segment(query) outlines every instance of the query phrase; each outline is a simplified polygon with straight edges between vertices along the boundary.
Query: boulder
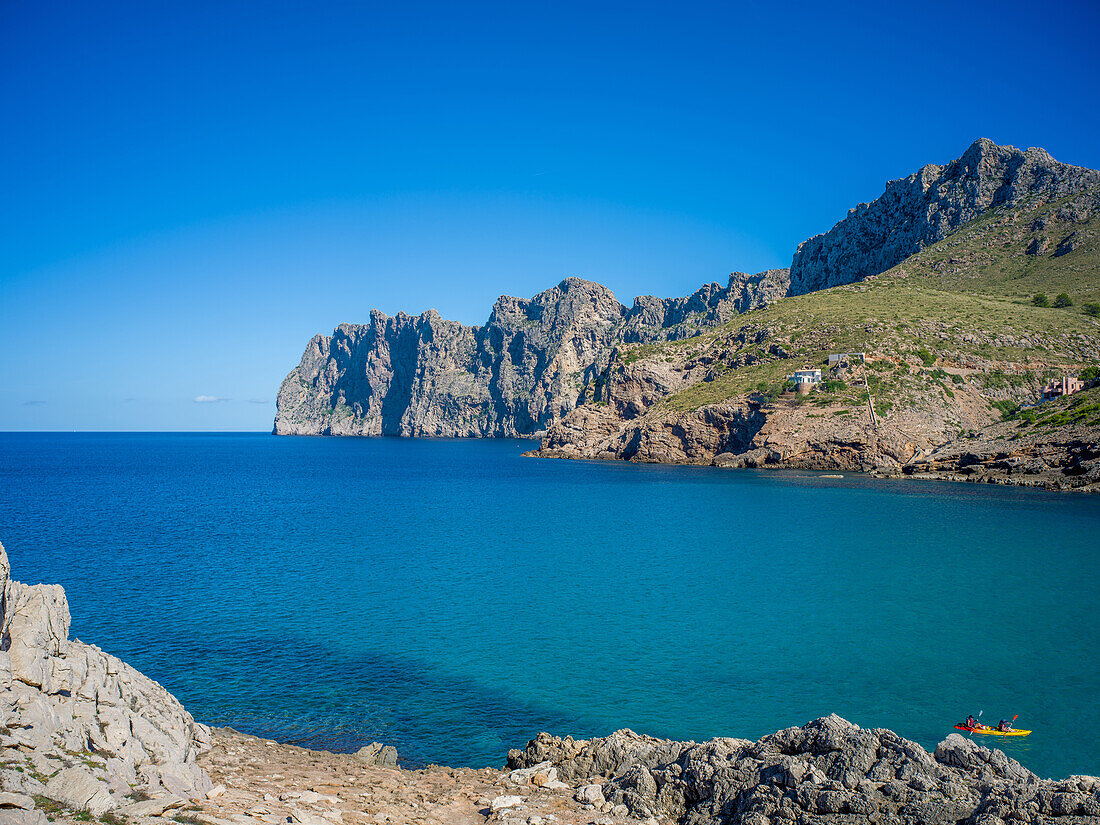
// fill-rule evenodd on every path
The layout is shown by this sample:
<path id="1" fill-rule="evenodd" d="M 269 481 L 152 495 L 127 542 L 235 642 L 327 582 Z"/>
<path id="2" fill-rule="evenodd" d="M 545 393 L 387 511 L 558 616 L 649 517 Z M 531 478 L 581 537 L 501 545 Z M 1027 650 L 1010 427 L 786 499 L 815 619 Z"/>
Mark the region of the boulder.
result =
<path id="1" fill-rule="evenodd" d="M 116 812 L 120 815 L 127 817 L 139 817 L 162 816 L 166 811 L 183 807 L 188 804 L 187 800 L 179 797 L 169 795 L 163 797 L 141 801 L 119 807 Z"/>
<path id="2" fill-rule="evenodd" d="M 523 801 L 521 797 L 514 795 L 502 795 L 493 799 L 490 804 L 490 809 L 495 812 L 520 805 Z"/>
<path id="3" fill-rule="evenodd" d="M 0 792 L 0 809 L 17 809 L 30 810 L 34 809 L 35 805 L 34 799 L 30 796 L 23 794 L 7 792 Z"/>
<path id="4" fill-rule="evenodd" d="M 576 792 L 574 798 L 583 804 L 590 804 L 598 807 L 603 805 L 605 801 L 602 786 L 598 784 L 592 783 L 580 787 Z"/>
<path id="5" fill-rule="evenodd" d="M 398 751 L 392 746 L 387 746 L 380 743 L 374 742 L 359 749 L 355 754 L 356 759 L 368 765 L 380 767 L 397 768 Z"/>
<path id="6" fill-rule="evenodd" d="M 99 780 L 87 769 L 80 767 L 73 767 L 62 770 L 47 783 L 44 796 L 77 810 L 86 810 L 94 817 L 99 817 L 118 806 L 117 802 L 111 795 L 107 784 Z"/>

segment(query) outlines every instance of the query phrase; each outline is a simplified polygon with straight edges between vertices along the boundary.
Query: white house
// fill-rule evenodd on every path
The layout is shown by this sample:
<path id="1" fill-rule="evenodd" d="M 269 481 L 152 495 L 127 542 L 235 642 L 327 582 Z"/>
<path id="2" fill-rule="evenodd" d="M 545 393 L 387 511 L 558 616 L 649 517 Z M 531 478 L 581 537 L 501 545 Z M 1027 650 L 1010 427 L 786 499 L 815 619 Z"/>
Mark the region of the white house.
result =
<path id="1" fill-rule="evenodd" d="M 813 369 L 808 367 L 797 371 L 787 379 L 792 381 L 796 384 L 814 384 L 819 383 L 822 379 L 822 373 L 820 369 Z"/>

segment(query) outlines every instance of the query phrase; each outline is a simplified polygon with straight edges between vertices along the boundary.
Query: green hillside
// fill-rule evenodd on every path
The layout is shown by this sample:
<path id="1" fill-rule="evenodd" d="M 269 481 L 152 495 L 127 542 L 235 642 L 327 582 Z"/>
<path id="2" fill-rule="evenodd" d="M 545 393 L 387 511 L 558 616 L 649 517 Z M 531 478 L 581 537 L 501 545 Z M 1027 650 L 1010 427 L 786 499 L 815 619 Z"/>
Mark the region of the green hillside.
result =
<path id="1" fill-rule="evenodd" d="M 1058 294 L 1067 293 L 1076 305 L 1100 301 L 1100 187 L 1079 195 L 1063 198 L 1046 205 L 1028 208 L 1003 208 L 991 210 L 942 241 L 909 258 L 884 275 L 906 275 L 913 283 L 948 291 L 999 295 L 1028 301 L 1037 293 L 1045 293 L 1052 301 Z"/>
<path id="2" fill-rule="evenodd" d="M 781 300 L 695 338 L 663 344 L 621 347 L 611 371 L 642 361 L 710 364 L 707 377 L 654 405 L 653 412 L 687 410 L 748 394 L 775 395 L 781 390 L 785 376 L 802 365 L 823 367 L 830 352 L 866 351 L 871 361 L 860 373 L 866 382 L 857 388 L 835 382 L 810 396 L 809 403 L 859 404 L 870 390 L 883 412 L 931 393 L 950 399 L 961 383 L 974 388 L 993 405 L 998 399 L 1023 400 L 1035 395 L 1042 380 L 1095 363 L 1100 345 L 1100 319 L 1086 313 L 1087 305 L 1100 300 L 1100 189 L 1038 208 L 993 210 L 887 272 L 866 281 Z M 1070 307 L 1036 306 L 1032 299 L 1043 292 L 1052 305 L 1061 292 L 1069 295 Z"/>

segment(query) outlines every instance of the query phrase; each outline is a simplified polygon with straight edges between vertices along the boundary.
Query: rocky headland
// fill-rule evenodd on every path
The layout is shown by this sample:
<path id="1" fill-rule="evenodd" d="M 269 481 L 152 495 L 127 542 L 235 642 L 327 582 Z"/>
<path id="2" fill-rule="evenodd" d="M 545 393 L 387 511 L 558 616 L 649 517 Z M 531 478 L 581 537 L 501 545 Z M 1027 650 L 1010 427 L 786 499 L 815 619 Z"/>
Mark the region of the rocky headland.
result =
<path id="1" fill-rule="evenodd" d="M 381 435 L 465 437 L 530 437 L 575 408 L 587 385 L 606 367 L 615 341 L 645 342 L 683 339 L 786 294 L 787 270 L 774 270 L 752 275 L 733 273 L 725 287 L 713 283 L 684 298 L 638 297 L 631 309 L 622 305 L 606 287 L 572 277 L 528 300 L 506 296 L 499 297 L 485 326 L 470 327 L 443 319 L 433 309 L 415 317 L 401 313 L 391 318 L 375 309 L 368 324 L 341 324 L 331 336 L 314 336 L 299 363 L 280 386 L 274 432 L 281 435 Z"/>
<path id="2" fill-rule="evenodd" d="M 1077 415 L 1068 431 L 1065 417 L 1042 416 L 1043 424 L 1023 431 L 1017 413 L 1041 402 L 1044 383 L 1100 365 L 1100 172 L 1058 162 L 1041 148 L 1023 151 L 981 139 L 948 165 L 931 165 L 887 185 L 881 197 L 856 207 L 832 229 L 799 245 L 789 269 L 731 276 L 728 285 L 711 284 L 684 298 L 639 297 L 629 309 L 598 283 L 571 278 L 529 300 L 501 297 L 483 327 L 463 327 L 430 311 L 418 317 L 373 313 L 369 325 L 342 324 L 331 336 L 316 336 L 279 391 L 276 434 L 539 437 L 537 456 L 877 473 L 1084 490 L 1100 490 L 1100 415 Z M 805 367 L 821 368 L 824 380 L 807 396 L 792 393 L 785 376 Z M 859 356 L 830 362 L 835 353 Z"/>
<path id="3" fill-rule="evenodd" d="M 662 740 L 621 729 L 605 738 L 577 739 L 541 733 L 523 749 L 510 750 L 503 768 L 398 768 L 396 750 L 371 742 L 352 755 L 314 751 L 198 724 L 166 689 L 96 647 L 68 638 L 69 616 L 64 591 L 57 585 L 26 585 L 10 579 L 6 553 L 0 545 L 3 621 L 0 748 L 0 824 L 9 825 L 86 822 L 199 825 L 375 825 L 379 823 L 541 825 L 764 825 L 768 823 L 834 823 L 838 825 L 1006 825 L 1013 823 L 1100 824 L 1100 778 L 1079 776 L 1057 781 L 1041 779 L 999 750 L 986 748 L 958 734 L 948 735 L 932 753 L 886 729 L 864 730 L 834 715 L 768 735 L 757 741 L 719 737 L 702 743 Z"/>

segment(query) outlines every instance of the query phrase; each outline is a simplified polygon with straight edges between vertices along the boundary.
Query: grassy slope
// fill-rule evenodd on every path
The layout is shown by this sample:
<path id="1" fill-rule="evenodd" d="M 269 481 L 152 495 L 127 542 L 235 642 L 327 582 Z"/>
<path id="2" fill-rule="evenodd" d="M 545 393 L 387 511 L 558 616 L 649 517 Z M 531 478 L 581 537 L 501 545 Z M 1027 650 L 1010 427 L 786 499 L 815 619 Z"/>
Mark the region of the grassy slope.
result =
<path id="1" fill-rule="evenodd" d="M 672 343 L 622 348 L 620 358 L 625 364 L 641 359 L 681 360 L 709 353 L 729 353 L 730 336 L 747 325 L 768 327 L 770 336 L 764 347 L 777 342 L 793 357 L 778 359 L 759 347 L 743 346 L 738 349 L 762 360 L 748 367 L 724 368 L 719 360 L 714 380 L 697 383 L 657 404 L 653 412 L 691 409 L 760 390 L 775 392 L 785 376 L 803 364 L 823 366 L 829 352 L 868 351 L 878 360 L 866 371 L 870 389 L 884 409 L 932 391 L 950 398 L 962 379 L 991 399 L 1025 399 L 1063 366 L 1072 369 L 1090 363 L 1087 353 L 1100 347 L 1100 321 L 1082 313 L 1083 303 L 1100 301 L 1100 215 L 1082 222 L 1071 198 L 1041 208 L 995 209 L 943 240 L 870 281 L 785 299 L 695 338 Z M 1035 307 L 1030 298 L 1037 293 L 1068 293 L 1076 305 L 1063 309 Z M 867 397 L 860 389 L 843 387 L 832 394 L 834 402 L 856 404 Z M 1060 241 L 1076 231 L 1077 249 L 1054 257 Z M 1043 254 L 1030 255 L 1025 252 L 1036 236 L 1049 239 Z M 1011 362 L 1016 369 L 1003 370 L 1003 363 Z"/>

